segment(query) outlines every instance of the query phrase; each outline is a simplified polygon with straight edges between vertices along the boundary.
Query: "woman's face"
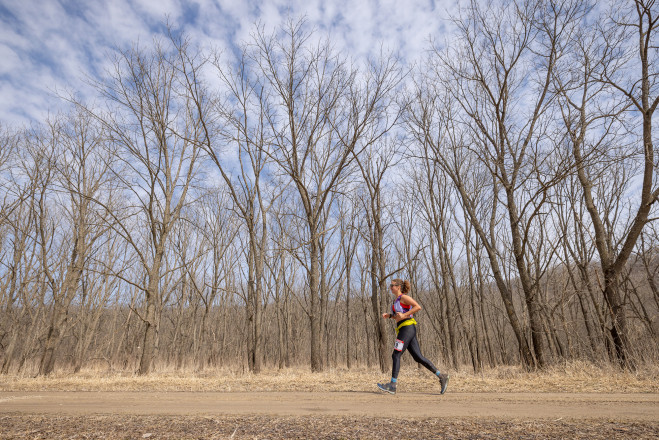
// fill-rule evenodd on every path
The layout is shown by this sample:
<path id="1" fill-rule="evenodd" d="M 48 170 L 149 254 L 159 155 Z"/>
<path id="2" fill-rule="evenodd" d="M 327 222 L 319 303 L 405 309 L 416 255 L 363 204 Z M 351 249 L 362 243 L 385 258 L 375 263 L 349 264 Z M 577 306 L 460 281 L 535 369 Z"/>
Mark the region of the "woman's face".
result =
<path id="1" fill-rule="evenodd" d="M 391 283 L 390 284 L 390 289 L 393 295 L 398 296 L 400 293 L 401 288 L 400 285 L 394 282 L 393 282 Z"/>

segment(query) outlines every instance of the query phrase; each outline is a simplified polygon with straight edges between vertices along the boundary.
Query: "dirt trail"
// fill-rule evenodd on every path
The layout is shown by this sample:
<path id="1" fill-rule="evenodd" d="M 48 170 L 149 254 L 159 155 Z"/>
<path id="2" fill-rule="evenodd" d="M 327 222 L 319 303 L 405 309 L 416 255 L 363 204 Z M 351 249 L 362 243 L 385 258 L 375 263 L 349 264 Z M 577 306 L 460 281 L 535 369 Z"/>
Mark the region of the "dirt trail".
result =
<path id="1" fill-rule="evenodd" d="M 412 415 L 418 418 L 441 417 L 472 417 L 502 419 L 595 419 L 655 422 L 659 421 L 659 394 L 511 393 L 448 393 L 442 396 L 430 393 L 400 393 L 394 396 L 373 392 L 332 392 L 326 393 L 306 392 L 57 392 L 0 392 L 0 415 L 47 415 L 52 414 L 72 416 L 101 414 L 128 415 L 189 416 L 216 415 L 244 416 L 251 415 L 274 416 L 337 416 L 394 418 L 400 415 L 402 407 L 407 418 Z"/>

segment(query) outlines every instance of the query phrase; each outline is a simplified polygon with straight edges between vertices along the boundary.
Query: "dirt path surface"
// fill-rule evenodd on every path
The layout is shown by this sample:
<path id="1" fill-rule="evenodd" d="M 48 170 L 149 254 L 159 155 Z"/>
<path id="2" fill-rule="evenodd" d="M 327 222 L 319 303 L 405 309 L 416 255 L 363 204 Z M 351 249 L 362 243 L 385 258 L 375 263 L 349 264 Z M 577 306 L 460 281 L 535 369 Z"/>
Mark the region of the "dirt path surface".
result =
<path id="1" fill-rule="evenodd" d="M 442 395 L 427 393 L 400 393 L 395 396 L 377 393 L 357 392 L 351 393 L 341 392 L 321 393 L 286 392 L 209 393 L 187 392 L 15 392 L 11 393 L 0 393 L 0 413 L 80 415 L 93 414 L 156 415 L 270 415 L 274 416 L 339 415 L 382 417 L 397 417 L 400 413 L 400 408 L 405 408 L 405 413 L 417 417 L 474 417 L 517 418 L 572 418 L 659 421 L 659 394 L 593 394 L 535 393 L 449 393 Z"/>
<path id="2" fill-rule="evenodd" d="M 398 437 L 417 438 L 657 438 L 659 430 L 659 394 L 467 393 L 448 393 L 442 396 L 429 393 L 400 393 L 394 396 L 372 392 L 333 392 L 329 393 L 279 392 L 53 392 L 0 392 L 0 430 L 2 438 L 230 438 L 234 439 L 333 438 L 383 438 L 383 432 L 398 431 Z"/>

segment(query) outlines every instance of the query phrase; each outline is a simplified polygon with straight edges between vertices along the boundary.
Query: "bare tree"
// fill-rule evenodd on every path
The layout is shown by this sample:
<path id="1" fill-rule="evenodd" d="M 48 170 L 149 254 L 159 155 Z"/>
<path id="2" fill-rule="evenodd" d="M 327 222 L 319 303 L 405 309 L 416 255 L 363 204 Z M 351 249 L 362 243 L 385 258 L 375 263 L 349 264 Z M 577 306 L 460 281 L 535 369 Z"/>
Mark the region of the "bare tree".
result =
<path id="1" fill-rule="evenodd" d="M 248 239 L 246 256 L 248 269 L 246 315 L 249 328 L 247 341 L 248 347 L 248 365 L 251 372 L 260 373 L 263 346 L 261 325 L 264 296 L 265 260 L 268 247 L 268 212 L 277 195 L 272 186 L 268 187 L 268 157 L 265 150 L 270 137 L 266 120 L 267 93 L 254 75 L 254 68 L 248 64 L 249 60 L 244 52 L 236 68 L 221 64 L 218 56 L 213 63 L 223 88 L 211 109 L 204 108 L 204 95 L 191 85 L 195 85 L 200 72 L 187 71 L 191 95 L 196 101 L 206 134 L 204 148 L 226 184 L 234 205 L 233 209 L 242 220 L 246 228 Z M 227 156 L 226 149 L 231 147 L 233 154 Z M 216 127 L 212 126 L 210 121 L 216 121 Z M 235 157 L 235 162 L 226 159 Z"/>
<path id="2" fill-rule="evenodd" d="M 349 195 L 342 200 L 340 209 L 341 249 L 343 259 L 345 266 L 345 334 L 346 366 L 349 370 L 352 366 L 353 357 L 351 348 L 357 342 L 353 336 L 353 326 L 351 322 L 351 316 L 352 310 L 351 306 L 352 286 L 352 271 L 360 235 L 359 232 L 362 227 L 362 217 L 358 215 L 360 205 L 357 199 L 354 195 Z"/>
<path id="3" fill-rule="evenodd" d="M 594 26 L 594 32 L 585 32 L 571 41 L 573 50 L 572 64 L 568 65 L 566 79 L 556 78 L 561 96 L 563 118 L 570 142 L 584 201 L 594 230 L 595 242 L 604 278 L 603 294 L 611 321 L 609 331 L 613 340 L 617 358 L 622 365 L 633 366 L 630 351 L 625 304 L 620 291 L 621 275 L 644 227 L 651 220 L 649 216 L 659 194 L 656 178 L 657 167 L 652 135 L 653 116 L 659 102 L 656 65 L 659 58 L 656 43 L 656 32 L 659 25 L 659 11 L 654 1 L 636 1 L 621 9 L 617 8 L 607 22 Z M 606 151 L 613 139 L 621 113 L 628 109 L 635 112 L 642 132 L 633 134 L 639 138 L 630 148 L 617 149 L 614 159 L 636 156 L 642 158 L 642 177 L 641 190 L 637 200 L 638 205 L 626 224 L 621 239 L 615 238 L 617 225 L 609 224 L 604 209 L 608 204 L 608 200 L 600 200 L 594 190 L 606 177 L 601 172 Z"/>
<path id="4" fill-rule="evenodd" d="M 20 186 L 17 188 L 12 185 L 11 170 L 17 154 L 15 149 L 18 147 L 21 137 L 21 133 L 9 129 L 0 122 L 0 189 L 3 195 L 0 201 L 0 225 L 4 225 L 10 213 L 25 199 L 25 188 L 30 185 L 22 185 L 23 191 Z M 15 190 L 19 191 L 17 194 Z"/>
<path id="5" fill-rule="evenodd" d="M 233 244 L 238 233 L 239 225 L 232 217 L 230 196 L 220 188 L 212 189 L 201 199 L 191 214 L 198 217 L 194 223 L 202 235 L 205 248 L 205 258 L 203 258 L 203 280 L 198 280 L 189 268 L 185 268 L 193 279 L 193 289 L 203 304 L 203 310 L 200 325 L 200 331 L 197 343 L 199 348 L 198 356 L 198 369 L 212 363 L 211 335 L 213 327 L 210 321 L 212 312 L 218 300 L 224 303 L 224 298 L 229 295 L 233 296 L 229 291 L 228 287 L 230 276 L 239 262 Z M 225 348 L 220 343 L 220 349 Z"/>
<path id="6" fill-rule="evenodd" d="M 426 258 L 430 275 L 442 315 L 443 327 L 438 333 L 448 340 L 451 350 L 449 357 L 452 361 L 454 368 L 458 366 L 459 351 L 457 346 L 458 334 L 458 322 L 462 323 L 463 337 L 468 334 L 464 322 L 454 264 L 458 257 L 455 251 L 460 246 L 453 246 L 451 242 L 453 234 L 450 233 L 452 218 L 451 214 L 460 211 L 448 179 L 431 155 L 423 154 L 419 164 L 422 168 L 414 177 L 416 199 L 418 200 L 421 213 L 430 232 L 429 239 L 429 251 L 430 256 Z M 474 350 L 473 340 L 469 337 L 469 343 L 476 370 L 478 366 Z"/>
<path id="7" fill-rule="evenodd" d="M 188 201 L 188 196 L 198 165 L 200 139 L 204 136 L 196 106 L 187 93 L 187 78 L 182 74 L 187 66 L 181 65 L 189 59 L 181 56 L 181 51 L 187 50 L 187 46 L 181 45 L 173 38 L 167 42 L 156 41 L 152 50 L 144 50 L 138 47 L 119 52 L 114 61 L 113 69 L 105 80 L 94 84 L 107 102 L 108 110 L 103 113 L 87 108 L 100 121 L 113 142 L 116 158 L 113 171 L 125 194 L 125 205 L 119 210 L 94 199 L 105 207 L 115 222 L 112 227 L 130 246 L 142 271 L 143 280 L 137 281 L 119 276 L 143 292 L 145 301 L 144 310 L 140 315 L 145 327 L 139 369 L 140 374 L 149 374 L 156 353 L 157 331 L 165 290 L 162 279 L 165 274 L 166 250 L 171 233 Z"/>
<path id="8" fill-rule="evenodd" d="M 268 98 L 268 117 L 273 147 L 269 153 L 282 174 L 291 179 L 304 210 L 306 232 L 301 244 L 308 249 L 309 261 L 307 274 L 311 300 L 309 315 L 311 327 L 311 367 L 314 372 L 322 369 L 321 328 L 323 317 L 324 290 L 321 284 L 321 235 L 326 233 L 323 214 L 331 203 L 331 196 L 349 175 L 349 168 L 355 157 L 373 138 L 368 136 L 372 121 L 377 115 L 393 84 L 391 73 L 376 71 L 362 82 L 356 69 L 352 67 L 333 49 L 328 41 L 315 43 L 304 21 L 290 22 L 275 35 L 267 35 L 262 27 L 256 33 L 254 58 L 260 69 L 258 73 L 264 78 L 264 87 L 270 91 Z"/>
<path id="9" fill-rule="evenodd" d="M 121 289 L 121 280 L 105 269 L 109 265 L 121 264 L 122 244 L 117 237 L 106 233 L 103 237 L 97 239 L 102 244 L 94 246 L 93 252 L 90 256 L 91 260 L 86 266 L 81 278 L 78 299 L 74 312 L 75 320 L 73 324 L 76 340 L 73 362 L 73 369 L 74 373 L 80 372 L 83 366 L 88 359 L 89 350 L 93 340 L 99 336 L 101 321 L 105 312 L 110 308 L 110 302 L 114 294 Z M 106 356 L 98 354 L 95 358 L 109 362 L 111 360 Z M 104 223 L 100 222 L 95 224 L 102 227 Z"/>
<path id="10" fill-rule="evenodd" d="M 42 180 L 41 176 L 47 169 L 47 161 L 43 160 L 43 155 L 32 140 L 30 133 L 24 132 L 18 137 L 14 157 L 8 156 L 5 165 L 14 165 L 3 172 L 3 187 L 7 189 L 4 207 L 14 205 L 11 209 L 5 210 L 0 226 L 2 230 L 2 255 L 0 259 L 2 274 L 0 285 L 2 312 L 2 341 L 3 353 L 0 373 L 8 374 L 14 361 L 32 348 L 27 346 L 28 335 L 35 331 L 41 310 L 37 309 L 41 292 L 40 283 L 39 243 L 35 232 L 37 228 L 37 202 Z M 8 200 L 10 193 L 14 197 Z M 4 150 L 8 154 L 12 151 Z"/>
<path id="11" fill-rule="evenodd" d="M 365 214 L 366 241 L 370 248 L 370 260 L 371 304 L 379 365 L 382 372 L 386 371 L 389 365 L 388 358 L 390 354 L 385 323 L 380 316 L 390 297 L 388 292 L 387 279 L 391 274 L 387 273 L 387 255 L 385 249 L 387 226 L 393 222 L 387 220 L 386 209 L 388 203 L 393 203 L 386 191 L 387 180 L 385 174 L 390 174 L 393 166 L 398 157 L 400 146 L 396 140 L 382 142 L 365 150 L 358 162 L 362 175 L 364 191 L 361 200 Z M 404 209 L 409 209 L 409 205 L 398 209 L 393 208 L 393 212 L 399 212 Z"/>
<path id="12" fill-rule="evenodd" d="M 69 308 L 80 287 L 80 282 L 92 255 L 95 244 L 105 233 L 104 222 L 97 206 L 91 201 L 96 198 L 105 202 L 112 197 L 113 190 L 110 185 L 108 163 L 103 157 L 103 144 L 106 140 L 104 132 L 87 113 L 78 112 L 63 120 L 57 120 L 49 124 L 48 144 L 43 148 L 51 148 L 56 156 L 54 165 L 54 190 L 66 197 L 64 201 L 65 210 L 60 227 L 71 227 L 65 234 L 62 244 L 67 253 L 61 255 L 60 267 L 53 270 L 46 261 L 46 246 L 42 247 L 43 253 L 43 268 L 52 292 L 52 307 L 39 370 L 39 374 L 48 375 L 54 370 L 57 349 L 68 327 Z M 44 243 L 48 229 L 42 221 L 39 231 Z"/>
<path id="13" fill-rule="evenodd" d="M 462 42 L 452 49 L 435 52 L 437 75 L 442 90 L 431 86 L 424 98 L 428 102 L 417 107 L 413 120 L 420 129 L 417 138 L 421 144 L 428 144 L 442 167 L 456 185 L 464 206 L 481 240 L 486 246 L 494 274 L 519 344 L 524 365 L 542 367 L 547 363 L 537 288 L 544 269 L 536 272 L 530 249 L 535 229 L 542 228 L 544 206 L 547 202 L 548 190 L 562 179 L 567 170 L 547 137 L 547 111 L 553 97 L 550 90 L 553 69 L 560 54 L 563 35 L 574 31 L 576 20 L 583 12 L 578 2 L 547 3 L 539 1 L 522 3 L 513 2 L 499 7 L 485 6 L 472 2 L 465 17 L 455 21 Z M 501 273 L 495 234 L 487 234 L 476 211 L 474 196 L 465 185 L 466 160 L 481 161 L 483 171 L 489 175 L 493 197 L 491 216 L 496 218 L 500 206 L 505 208 L 516 269 L 528 309 L 532 343 L 526 339 L 513 307 L 512 294 Z M 444 133 L 428 125 L 435 105 L 446 106 Z M 447 95 L 441 103 L 437 101 L 437 93 Z"/>

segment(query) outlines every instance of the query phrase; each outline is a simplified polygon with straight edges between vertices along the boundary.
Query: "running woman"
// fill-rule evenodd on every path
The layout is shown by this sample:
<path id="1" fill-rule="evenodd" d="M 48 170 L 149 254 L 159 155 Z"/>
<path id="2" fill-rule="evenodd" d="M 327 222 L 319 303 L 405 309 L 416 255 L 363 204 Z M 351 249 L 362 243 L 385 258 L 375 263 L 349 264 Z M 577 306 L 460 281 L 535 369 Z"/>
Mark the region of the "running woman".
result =
<path id="1" fill-rule="evenodd" d="M 421 306 L 407 294 L 410 290 L 410 282 L 399 279 L 394 279 L 390 285 L 390 289 L 392 293 L 396 298 L 392 306 L 392 313 L 383 313 L 381 317 L 386 319 L 393 318 L 396 322 L 396 339 L 392 356 L 393 361 L 391 382 L 383 384 L 378 383 L 377 385 L 380 390 L 393 394 L 397 393 L 396 392 L 397 379 L 400 367 L 400 360 L 402 353 L 408 350 L 416 362 L 422 365 L 432 372 L 438 377 L 441 388 L 440 395 L 445 393 L 449 379 L 449 374 L 443 374 L 427 359 L 421 354 L 416 334 L 416 326 L 417 322 L 414 318 L 414 314 L 422 310 Z"/>

